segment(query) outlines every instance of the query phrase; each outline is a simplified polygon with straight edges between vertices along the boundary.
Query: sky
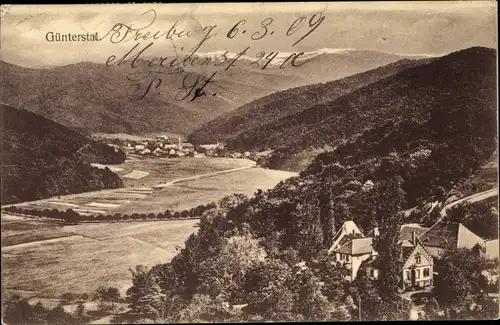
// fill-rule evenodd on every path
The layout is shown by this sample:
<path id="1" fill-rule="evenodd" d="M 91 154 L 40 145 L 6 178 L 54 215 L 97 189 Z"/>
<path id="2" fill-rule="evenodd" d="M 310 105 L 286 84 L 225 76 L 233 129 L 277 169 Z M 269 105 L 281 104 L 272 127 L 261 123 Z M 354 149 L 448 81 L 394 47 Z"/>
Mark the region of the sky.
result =
<path id="1" fill-rule="evenodd" d="M 405 2 L 282 3 L 265 3 L 249 4 L 245 3 L 165 4 L 67 5 L 14 5 L 2 6 L 0 40 L 1 47 L 0 56 L 1 60 L 26 67 L 36 68 L 66 65 L 84 61 L 104 63 L 110 55 L 121 57 L 137 43 L 144 47 L 149 41 L 133 39 L 113 44 L 108 36 L 99 42 L 47 42 L 46 33 L 97 33 L 101 39 L 119 22 L 139 29 L 143 33 L 167 32 L 174 23 L 178 22 L 178 29 L 194 30 L 209 26 L 214 26 L 209 38 L 197 52 L 227 51 L 237 53 L 249 45 L 248 55 L 260 52 L 307 52 L 323 48 L 342 49 L 348 48 L 365 49 L 402 54 L 429 55 L 441 55 L 473 46 L 482 46 L 497 48 L 497 5 L 495 1 L 421 1 L 411 3 Z M 205 34 L 201 31 L 188 38 L 158 39 L 148 50 L 148 55 L 161 56 L 171 56 L 181 49 L 190 49 L 201 41 Z M 236 23 L 245 18 L 245 24 L 238 26 L 238 33 L 231 39 L 226 35 Z M 251 40 L 252 33 L 257 37 L 263 34 L 264 28 L 260 24 L 268 22 L 272 19 L 265 36 L 258 40 Z M 304 21 L 289 37 L 285 34 L 294 21 Z M 323 19 L 312 32 L 294 47 L 296 41 L 313 29 L 321 18 Z"/>

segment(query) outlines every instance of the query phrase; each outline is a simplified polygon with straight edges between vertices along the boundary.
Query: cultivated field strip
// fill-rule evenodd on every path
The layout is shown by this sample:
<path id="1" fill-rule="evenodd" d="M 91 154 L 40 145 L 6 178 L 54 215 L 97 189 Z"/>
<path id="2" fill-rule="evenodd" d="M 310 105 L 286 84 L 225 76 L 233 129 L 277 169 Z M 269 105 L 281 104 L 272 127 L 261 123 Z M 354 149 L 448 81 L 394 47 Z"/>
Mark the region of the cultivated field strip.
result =
<path id="1" fill-rule="evenodd" d="M 64 292 L 91 293 L 101 284 L 118 287 L 123 291 L 130 287 L 131 277 L 129 269 L 139 264 L 150 266 L 155 264 L 168 262 L 177 252 L 176 247 L 183 244 L 186 238 L 196 230 L 197 220 L 175 220 L 167 222 L 144 222 L 85 224 L 66 226 L 48 224 L 56 230 L 70 234 L 71 238 L 63 238 L 56 240 L 41 240 L 31 243 L 15 245 L 2 248 L 3 261 L 10 266 L 2 270 L 4 290 L 15 292 L 23 292 L 27 296 L 39 296 L 57 298 Z M 2 230 L 4 225 L 18 228 L 33 224 L 33 227 L 39 227 L 40 222 L 21 218 L 6 219 L 2 217 Z M 33 266 L 26 269 L 26 265 Z"/>
<path id="2" fill-rule="evenodd" d="M 20 204 L 18 205 L 28 209 L 36 209 L 40 210 L 47 209 L 55 209 L 62 210 L 71 209 L 83 215 L 91 215 L 111 213 L 116 209 L 124 205 L 127 205 L 137 200 L 145 199 L 154 192 L 152 188 L 143 187 L 141 188 L 129 188 L 104 191 L 76 195 L 71 195 L 58 198 L 53 198 L 49 200 L 42 200 Z"/>
<path id="3" fill-rule="evenodd" d="M 35 209 L 39 210 L 50 209 L 64 210 L 71 209 L 79 214 L 88 216 L 100 214 L 110 214 L 117 213 L 117 209 L 122 208 L 121 213 L 129 212 L 134 213 L 133 204 L 140 201 L 143 206 L 147 198 L 153 194 L 159 192 L 173 184 L 182 183 L 199 179 L 237 172 L 256 166 L 254 162 L 249 161 L 242 167 L 219 170 L 214 172 L 197 174 L 187 177 L 177 179 L 167 183 L 162 183 L 152 187 L 131 185 L 130 187 L 69 195 L 56 198 L 23 203 L 18 205 L 28 209 Z M 150 173 L 134 169 L 133 171 L 121 177 L 137 179 L 147 177 Z M 225 162 L 221 159 L 220 162 Z"/>

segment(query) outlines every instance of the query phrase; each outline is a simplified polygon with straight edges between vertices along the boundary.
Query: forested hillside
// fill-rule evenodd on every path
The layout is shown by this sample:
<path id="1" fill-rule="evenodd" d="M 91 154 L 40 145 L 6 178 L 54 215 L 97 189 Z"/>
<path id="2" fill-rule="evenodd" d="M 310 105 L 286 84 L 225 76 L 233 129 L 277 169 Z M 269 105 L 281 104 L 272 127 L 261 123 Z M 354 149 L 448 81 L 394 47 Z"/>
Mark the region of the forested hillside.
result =
<path id="1" fill-rule="evenodd" d="M 377 127 L 406 127 L 398 124 L 402 122 L 412 126 L 414 132 L 419 132 L 427 137 L 426 128 L 432 115 L 436 119 L 434 123 L 444 123 L 448 117 L 453 117 L 456 111 L 463 109 L 481 109 L 491 104 L 491 100 L 497 95 L 494 85 L 496 57 L 495 50 L 477 47 L 456 52 L 420 65 L 412 66 L 402 70 L 388 69 L 395 74 L 383 73 L 380 80 L 373 78 L 352 91 L 347 90 L 331 100 L 298 109 L 296 113 L 277 119 L 271 119 L 270 123 L 256 126 L 229 139 L 228 147 L 240 150 L 252 150 L 277 149 L 267 164 L 269 168 L 299 170 L 305 167 L 296 163 L 302 152 L 327 145 L 334 147 L 358 137 L 369 131 L 364 137 L 368 137 L 370 132 L 377 133 Z M 287 102 L 300 102 L 301 93 L 297 96 L 283 92 L 282 98 L 288 97 Z M 444 128 L 452 131 L 454 125 L 445 125 Z M 280 107 L 277 101 L 274 107 Z M 227 129 L 236 129 L 233 125 Z M 371 71 L 359 76 L 368 75 Z M 386 71 L 383 67 L 380 72 Z M 348 78 L 344 80 L 357 80 Z M 436 115 L 441 115 L 441 120 Z"/>
<path id="2" fill-rule="evenodd" d="M 1 104 L 2 134 L 2 204 L 33 200 L 54 196 L 87 191 L 121 187 L 123 183 L 119 177 L 108 169 L 91 168 L 90 163 L 116 164 L 125 161 L 125 153 L 119 150 L 102 143 L 91 140 L 74 131 L 34 113 Z"/>
<path id="3" fill-rule="evenodd" d="M 189 135 L 189 140 L 196 143 L 212 143 L 216 141 L 224 141 L 237 148 L 246 148 L 265 147 L 269 142 L 265 139 L 260 138 L 253 132 L 262 132 L 264 126 L 270 126 L 284 118 L 301 112 L 314 105 L 332 101 L 359 88 L 384 78 L 395 74 L 407 68 L 423 64 L 433 59 L 412 60 L 404 59 L 387 65 L 341 79 L 319 84 L 314 84 L 285 90 L 260 98 L 215 119 L 200 127 Z M 275 145 L 271 140 L 270 145 Z M 249 140 L 248 144 L 245 139 Z"/>
<path id="4" fill-rule="evenodd" d="M 199 231 L 188 238 L 183 249 L 170 263 L 157 265 L 150 270 L 140 267 L 133 271 L 133 285 L 128 292 L 132 317 L 168 322 L 176 321 L 345 320 L 401 320 L 409 318 L 409 302 L 398 295 L 397 286 L 400 275 L 398 234 L 403 223 L 420 222 L 421 215 L 403 212 L 420 204 L 433 201 L 444 202 L 456 185 L 467 179 L 494 155 L 497 143 L 495 50 L 482 48 L 474 48 L 453 54 L 424 66 L 410 69 L 350 94 L 331 104 L 340 111 L 337 127 L 326 128 L 333 118 L 325 112 L 325 129 L 350 138 L 331 152 L 321 154 L 298 176 L 282 182 L 269 191 L 257 193 L 251 198 L 236 194 L 219 202 L 215 209 L 207 212 L 200 222 Z M 429 318 L 492 318 L 498 310 L 498 306 L 485 300 L 482 275 L 477 274 L 482 261 L 466 252 L 459 251 L 445 256 L 440 274 L 454 274 L 456 265 L 470 264 L 470 268 L 464 268 L 463 288 L 456 289 L 453 282 L 439 279 L 439 290 L 435 292 L 435 305 L 426 306 Z M 374 244 L 381 259 L 379 281 L 370 282 L 362 275 L 350 285 L 343 280 L 343 271 L 326 253 L 332 242 L 333 235 L 346 220 L 353 220 L 365 234 L 375 227 L 379 227 L 381 236 Z M 478 309 L 466 309 L 464 297 L 473 293 Z M 470 212 L 455 210 L 453 220 L 470 220 Z M 440 216 L 438 210 L 430 216 L 429 224 L 435 222 Z M 163 306 L 170 306 L 174 312 L 163 314 Z M 361 313 L 357 308 L 361 296 L 363 306 Z M 441 307 L 444 316 L 437 316 Z"/>

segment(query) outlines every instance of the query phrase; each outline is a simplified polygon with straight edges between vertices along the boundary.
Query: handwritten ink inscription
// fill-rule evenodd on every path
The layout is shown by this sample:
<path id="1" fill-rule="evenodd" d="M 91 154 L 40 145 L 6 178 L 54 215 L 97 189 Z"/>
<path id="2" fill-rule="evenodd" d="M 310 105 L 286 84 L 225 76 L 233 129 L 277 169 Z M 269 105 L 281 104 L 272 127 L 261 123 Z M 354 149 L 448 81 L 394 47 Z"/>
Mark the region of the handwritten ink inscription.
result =
<path id="1" fill-rule="evenodd" d="M 218 95 L 209 90 L 211 84 L 216 82 L 216 76 L 234 67 L 238 64 L 247 64 L 256 69 L 266 70 L 274 62 L 279 69 L 292 68 L 298 68 L 313 59 L 304 57 L 304 52 L 282 53 L 278 51 L 252 48 L 252 43 L 274 35 L 291 39 L 292 48 L 299 44 L 318 29 L 326 18 L 322 13 L 301 16 L 292 21 L 285 30 L 278 31 L 273 28 L 276 17 L 264 17 L 257 26 L 253 25 L 246 19 L 241 19 L 233 24 L 228 30 L 224 30 L 216 24 L 195 27 L 190 29 L 182 27 L 179 21 L 175 21 L 168 29 L 162 30 L 155 28 L 157 15 L 155 10 L 151 9 L 141 14 L 150 20 L 143 26 L 137 26 L 121 22 L 117 23 L 102 37 L 100 41 L 108 41 L 113 44 L 132 44 L 123 54 L 114 54 L 109 56 L 106 61 L 107 67 L 120 66 L 131 70 L 127 75 L 127 80 L 131 82 L 129 96 L 131 100 L 140 100 L 149 95 L 159 94 L 164 78 L 184 74 L 175 99 L 179 101 L 187 100 L 192 101 L 204 97 Z M 235 54 L 227 50 L 215 56 L 203 56 L 204 47 L 216 37 L 221 37 L 231 40 L 237 44 L 243 44 L 242 49 Z M 151 55 L 153 47 L 158 44 L 162 46 L 173 44 L 175 55 L 157 56 Z M 187 70 L 194 67 L 210 67 L 215 71 L 208 73 L 195 73 Z M 179 52 L 174 43 L 195 43 L 186 49 L 182 45 Z M 254 58 L 249 56 L 250 50 L 258 51 Z"/>

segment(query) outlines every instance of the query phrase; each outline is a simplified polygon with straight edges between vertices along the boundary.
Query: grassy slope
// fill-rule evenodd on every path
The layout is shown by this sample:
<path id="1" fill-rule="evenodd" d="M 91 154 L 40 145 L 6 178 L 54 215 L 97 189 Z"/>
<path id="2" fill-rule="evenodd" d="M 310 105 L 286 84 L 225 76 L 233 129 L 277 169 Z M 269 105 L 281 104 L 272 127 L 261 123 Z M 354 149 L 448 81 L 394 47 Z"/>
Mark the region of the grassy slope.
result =
<path id="1" fill-rule="evenodd" d="M 91 237 L 78 240 L 41 245 L 15 249 L 6 254 L 2 251 L 3 260 L 2 277 L 4 290 L 23 290 L 32 291 L 31 296 L 51 297 L 55 298 L 66 292 L 90 293 L 100 285 L 108 285 L 117 287 L 124 291 L 130 286 L 131 275 L 127 267 L 134 267 L 138 264 L 150 265 L 167 261 L 176 254 L 175 245 L 182 245 L 186 237 L 196 230 L 196 220 L 181 221 L 128 223 L 124 224 L 95 224 L 59 227 L 61 232 L 73 233 Z M 30 224 L 34 221 L 23 221 Z"/>

